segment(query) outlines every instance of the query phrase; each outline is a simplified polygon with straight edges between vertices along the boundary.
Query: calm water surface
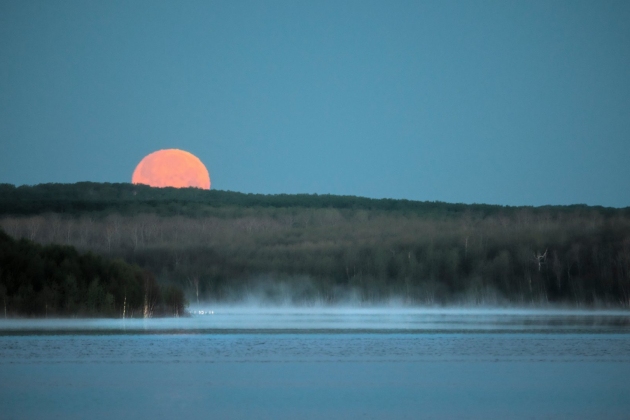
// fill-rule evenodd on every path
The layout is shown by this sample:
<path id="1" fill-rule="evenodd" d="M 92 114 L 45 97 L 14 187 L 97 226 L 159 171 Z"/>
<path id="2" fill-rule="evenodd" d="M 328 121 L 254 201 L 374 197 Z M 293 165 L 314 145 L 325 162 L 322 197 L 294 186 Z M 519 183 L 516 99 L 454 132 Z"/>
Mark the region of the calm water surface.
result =
<path id="1" fill-rule="evenodd" d="M 212 418 L 223 419 L 366 418 L 393 419 L 442 418 L 593 418 L 628 419 L 630 414 L 630 314 L 626 312 L 497 310 L 286 308 L 281 309 L 198 307 L 190 318 L 138 320 L 0 320 L 0 419 Z"/>

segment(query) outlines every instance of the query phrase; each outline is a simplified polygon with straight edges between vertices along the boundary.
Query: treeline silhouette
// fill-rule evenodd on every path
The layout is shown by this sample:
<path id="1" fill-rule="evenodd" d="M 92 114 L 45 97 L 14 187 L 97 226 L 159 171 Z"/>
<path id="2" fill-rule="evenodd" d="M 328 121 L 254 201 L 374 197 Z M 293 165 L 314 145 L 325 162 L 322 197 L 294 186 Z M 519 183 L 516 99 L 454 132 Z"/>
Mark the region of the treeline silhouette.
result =
<path id="1" fill-rule="evenodd" d="M 630 209 L 577 206 L 513 207 L 388 200 L 322 195 L 258 195 L 191 189 L 160 189 L 128 184 L 51 184 L 20 188 L 4 184 L 0 189 L 0 226 L 13 237 L 75 246 L 80 250 L 123 259 L 155 274 L 160 283 L 174 282 L 185 288 L 191 300 L 232 301 L 257 298 L 272 302 L 380 302 L 391 298 L 412 304 L 547 304 L 628 306 L 630 302 Z"/>
<path id="2" fill-rule="evenodd" d="M 30 215 L 51 212 L 77 216 L 84 214 L 103 215 L 114 213 L 126 215 L 149 213 L 165 216 L 182 216 L 199 217 L 225 213 L 216 210 L 260 208 L 292 208 L 389 211 L 439 218 L 471 213 L 482 216 L 512 215 L 526 208 L 533 215 L 545 214 L 556 218 L 559 214 L 590 214 L 594 211 L 603 216 L 630 215 L 630 208 L 618 209 L 595 206 L 577 205 L 565 206 L 517 207 L 482 204 L 464 204 L 396 199 L 372 199 L 363 197 L 309 194 L 285 194 L 269 195 L 191 188 L 154 188 L 144 185 L 136 185 L 125 183 L 105 183 L 82 182 L 73 184 L 41 184 L 33 186 L 16 186 L 9 184 L 0 184 L 0 215 Z"/>
<path id="3" fill-rule="evenodd" d="M 183 291 L 177 286 L 160 287 L 150 272 L 120 260 L 112 260 L 89 253 L 81 254 L 73 247 L 65 245 L 39 245 L 25 239 L 15 240 L 0 230 L 0 303 L 4 317 L 13 316 L 97 316 L 120 317 L 150 317 L 156 315 L 184 315 L 185 303 Z"/>

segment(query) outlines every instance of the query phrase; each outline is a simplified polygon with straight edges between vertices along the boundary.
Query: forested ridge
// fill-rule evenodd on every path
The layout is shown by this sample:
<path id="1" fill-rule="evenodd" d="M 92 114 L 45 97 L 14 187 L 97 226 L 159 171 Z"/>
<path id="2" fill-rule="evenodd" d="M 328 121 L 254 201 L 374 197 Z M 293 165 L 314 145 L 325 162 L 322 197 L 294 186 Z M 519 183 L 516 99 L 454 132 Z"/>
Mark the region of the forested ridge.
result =
<path id="1" fill-rule="evenodd" d="M 127 184 L 78 183 L 14 187 L 6 184 L 0 186 L 0 227 L 15 238 L 26 238 L 37 242 L 72 245 L 79 250 L 124 260 L 154 274 L 160 284 L 178 284 L 185 289 L 190 300 L 235 301 L 254 298 L 277 303 L 334 303 L 339 302 L 378 303 L 391 298 L 409 304 L 490 304 L 626 306 L 630 303 L 630 210 L 579 205 L 571 206 L 518 207 L 457 204 L 325 195 L 263 195 L 191 189 L 156 188 Z"/>
<path id="2" fill-rule="evenodd" d="M 54 212 L 77 216 L 84 213 L 101 214 L 117 213 L 129 215 L 143 213 L 152 213 L 165 216 L 182 215 L 194 217 L 216 214 L 216 210 L 230 208 L 291 208 L 390 211 L 440 218 L 470 213 L 486 217 L 498 214 L 509 215 L 527 209 L 530 213 L 557 216 L 564 213 L 578 214 L 595 212 L 604 217 L 623 215 L 630 217 L 630 208 L 617 209 L 579 204 L 568 206 L 523 206 L 519 207 L 482 204 L 465 204 L 397 199 L 375 199 L 353 196 L 306 194 L 285 194 L 267 195 L 215 190 L 210 191 L 193 188 L 154 188 L 143 185 L 82 182 L 74 184 L 41 184 L 33 186 L 16 186 L 9 184 L 0 184 L 0 215 L 27 215 Z"/>

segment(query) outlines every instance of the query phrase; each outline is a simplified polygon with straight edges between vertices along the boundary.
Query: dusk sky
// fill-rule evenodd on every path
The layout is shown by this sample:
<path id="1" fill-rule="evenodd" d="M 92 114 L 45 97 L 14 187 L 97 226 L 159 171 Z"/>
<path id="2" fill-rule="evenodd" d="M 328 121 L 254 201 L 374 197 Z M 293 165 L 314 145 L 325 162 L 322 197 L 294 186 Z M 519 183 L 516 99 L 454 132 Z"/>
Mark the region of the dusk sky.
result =
<path id="1" fill-rule="evenodd" d="M 146 155 L 159 149 L 179 148 L 197 155 L 209 169 L 213 189 L 260 193 L 310 193 L 510 205 L 585 204 L 630 207 L 630 2 L 626 1 L 292 1 L 0 1 L 0 183 L 31 184 L 54 182 L 130 182 L 135 165 Z"/>

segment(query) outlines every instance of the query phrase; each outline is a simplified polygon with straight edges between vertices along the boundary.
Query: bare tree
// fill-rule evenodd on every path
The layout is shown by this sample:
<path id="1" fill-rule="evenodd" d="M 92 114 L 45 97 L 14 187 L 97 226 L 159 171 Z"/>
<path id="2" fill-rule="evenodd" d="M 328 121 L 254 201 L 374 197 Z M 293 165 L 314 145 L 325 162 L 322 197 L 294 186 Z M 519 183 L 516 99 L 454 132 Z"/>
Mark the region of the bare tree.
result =
<path id="1" fill-rule="evenodd" d="M 68 246 L 71 242 L 73 227 L 73 221 L 69 219 L 69 220 L 66 221 L 65 236 L 65 242 Z"/>
<path id="2" fill-rule="evenodd" d="M 107 225 L 105 228 L 105 238 L 107 246 L 107 249 L 108 253 L 111 253 L 111 247 L 113 239 L 114 234 L 114 230 L 113 226 Z"/>
<path id="3" fill-rule="evenodd" d="M 151 318 L 153 314 L 155 306 L 156 305 L 159 291 L 159 289 L 155 280 L 151 273 L 145 271 L 144 276 L 144 284 L 145 292 L 144 296 L 143 315 L 144 318 Z"/>
<path id="4" fill-rule="evenodd" d="M 191 277 L 190 275 L 188 279 L 191 286 L 192 287 L 194 287 L 196 294 L 197 304 L 199 304 L 199 276 L 197 275 L 192 275 Z"/>
<path id="5" fill-rule="evenodd" d="M 36 237 L 42 225 L 43 221 L 42 217 L 40 216 L 35 216 L 27 219 L 26 223 L 28 234 L 28 239 L 32 241 L 36 240 Z"/>
<path id="6" fill-rule="evenodd" d="M 547 257 L 547 253 L 548 249 L 547 248 L 543 254 L 538 253 L 534 253 L 534 259 L 535 261 L 538 265 L 538 270 L 541 271 L 541 268 L 542 264 L 546 264 Z"/>
<path id="7" fill-rule="evenodd" d="M 89 217 L 85 217 L 80 220 L 79 225 L 79 240 L 80 238 L 79 246 L 86 248 L 89 244 L 89 240 L 92 228 L 93 228 L 93 220 Z"/>
<path id="8" fill-rule="evenodd" d="M 53 214 L 50 219 L 48 223 L 51 229 L 50 237 L 49 238 L 50 242 L 54 243 L 57 242 L 57 239 L 60 234 L 62 221 L 61 220 L 60 216 L 56 214 Z"/>
<path id="9" fill-rule="evenodd" d="M 557 251 L 554 250 L 553 255 L 552 269 L 556 278 L 556 279 L 558 290 L 560 290 L 562 286 L 562 264 L 558 256 Z"/>
<path id="10" fill-rule="evenodd" d="M 4 306 L 4 314 L 5 320 L 7 317 L 7 291 L 5 286 L 3 285 L 5 284 L 0 284 L 0 296 L 3 300 Z M 1 270 L 0 272 L 0 279 L 1 277 Z"/>

